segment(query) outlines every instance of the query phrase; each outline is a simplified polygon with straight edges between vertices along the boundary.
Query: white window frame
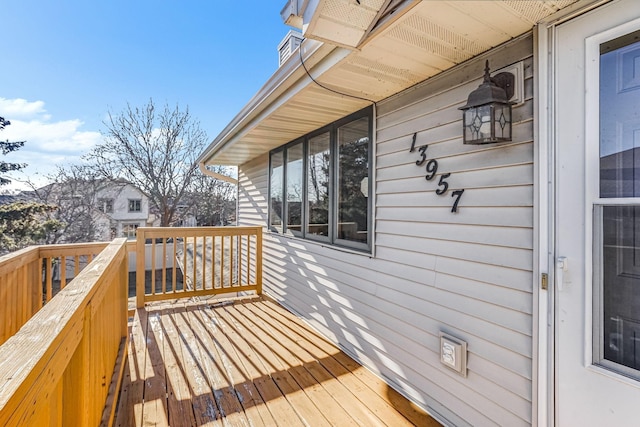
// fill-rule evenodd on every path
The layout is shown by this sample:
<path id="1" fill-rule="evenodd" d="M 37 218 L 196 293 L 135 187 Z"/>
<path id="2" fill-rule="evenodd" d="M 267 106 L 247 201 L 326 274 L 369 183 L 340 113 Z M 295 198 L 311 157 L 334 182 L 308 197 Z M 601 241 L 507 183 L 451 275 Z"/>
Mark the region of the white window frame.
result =
<path id="1" fill-rule="evenodd" d="M 373 249 L 374 199 L 373 183 L 374 179 L 375 156 L 374 119 L 375 113 L 373 107 L 367 107 L 308 134 L 270 152 L 269 159 L 269 202 L 267 222 L 270 226 L 271 232 L 283 234 L 328 244 L 333 246 L 351 249 L 361 252 L 372 253 Z M 336 187 L 338 182 L 338 151 L 337 130 L 341 127 L 362 118 L 368 118 L 368 162 L 367 231 L 366 243 L 337 238 L 337 224 L 338 204 Z M 308 223 L 308 172 L 308 140 L 326 132 L 330 132 L 330 147 L 331 163 L 329 193 L 329 235 L 325 237 L 307 233 Z M 303 167 L 304 173 L 303 184 L 304 194 L 302 206 L 302 226 L 300 232 L 287 229 L 288 208 L 286 191 L 287 181 L 286 167 L 287 163 L 287 149 L 300 143 L 303 143 Z M 271 194 L 272 157 L 283 152 L 282 203 L 282 227 L 271 226 L 272 220 Z"/>
<path id="2" fill-rule="evenodd" d="M 131 213 L 138 213 L 142 212 L 142 199 L 128 199 L 128 212 Z M 132 202 L 133 204 L 134 209 L 132 209 Z"/>

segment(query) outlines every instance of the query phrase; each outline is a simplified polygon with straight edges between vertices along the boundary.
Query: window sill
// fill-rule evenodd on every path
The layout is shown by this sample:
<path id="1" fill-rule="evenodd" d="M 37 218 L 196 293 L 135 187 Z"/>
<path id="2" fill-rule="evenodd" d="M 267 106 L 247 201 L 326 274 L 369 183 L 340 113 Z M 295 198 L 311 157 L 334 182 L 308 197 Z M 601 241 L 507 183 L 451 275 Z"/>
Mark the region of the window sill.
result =
<path id="1" fill-rule="evenodd" d="M 365 251 L 354 249 L 348 247 L 331 244 L 324 242 L 316 240 L 299 237 L 292 234 L 286 234 L 278 232 L 273 231 L 266 229 L 266 233 L 269 235 L 281 238 L 284 238 L 298 242 L 303 242 L 306 244 L 310 244 L 344 253 L 355 255 L 363 256 L 371 259 L 375 258 L 373 252 L 374 251 Z"/>

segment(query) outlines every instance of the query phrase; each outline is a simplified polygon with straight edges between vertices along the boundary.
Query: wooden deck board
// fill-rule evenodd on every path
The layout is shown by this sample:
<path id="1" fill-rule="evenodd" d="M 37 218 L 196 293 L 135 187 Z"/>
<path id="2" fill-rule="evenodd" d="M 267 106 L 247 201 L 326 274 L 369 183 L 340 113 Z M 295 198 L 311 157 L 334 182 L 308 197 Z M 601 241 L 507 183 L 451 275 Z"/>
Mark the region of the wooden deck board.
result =
<path id="1" fill-rule="evenodd" d="M 354 391 L 354 395 L 377 416 L 384 425 L 402 426 L 411 425 L 409 421 L 380 398 L 362 382 L 353 375 L 354 366 L 350 368 L 345 366 L 338 361 L 337 357 L 342 356 L 347 359 L 352 360 L 332 346 L 327 346 L 328 352 L 315 350 L 311 347 L 321 364 L 334 376 L 347 385 L 349 389 Z M 274 339 L 280 342 L 288 348 L 301 350 L 313 339 L 312 335 L 300 335 L 304 331 L 286 326 L 287 330 L 284 330 L 285 326 L 271 318 L 260 310 L 250 307 L 247 316 L 260 319 L 270 326 L 264 327 L 265 333 L 269 329 Z M 368 417 L 367 422 L 378 424 L 377 420 Z M 359 368 L 359 364 L 354 364 Z"/>
<path id="2" fill-rule="evenodd" d="M 438 426 L 436 422 L 369 371 L 359 365 L 300 319 L 267 298 L 253 297 L 219 301 L 184 301 L 151 305 L 136 311 L 130 327 L 130 346 L 116 417 L 115 426 L 321 426 L 398 426 L 405 425 Z"/>
<path id="3" fill-rule="evenodd" d="M 251 331 L 251 322 L 236 318 L 229 314 L 229 310 L 223 308 L 211 312 L 226 333 L 235 338 L 233 343 L 241 352 L 241 357 L 251 361 L 251 369 L 253 373 L 249 378 L 254 384 L 268 408 L 277 425 L 286 426 L 304 426 L 293 407 L 288 402 L 284 393 L 272 376 L 277 370 L 275 366 L 271 365 L 267 357 L 269 352 L 258 346 Z"/>
<path id="4" fill-rule="evenodd" d="M 203 330 L 203 335 L 216 339 L 221 347 L 229 349 L 227 356 L 230 361 L 228 365 L 229 378 L 234 386 L 246 415 L 251 424 L 255 426 L 273 426 L 277 425 L 252 379 L 262 376 L 249 362 L 249 369 L 246 365 L 253 354 L 250 350 L 235 345 L 230 341 L 232 332 L 228 330 L 223 333 L 217 333 L 223 327 L 221 323 L 215 316 L 213 310 L 207 307 L 203 310 L 199 310 L 196 306 L 191 313 L 202 321 L 198 323 L 207 329 Z"/>
<path id="5" fill-rule="evenodd" d="M 185 382 L 182 389 L 183 397 L 181 401 L 185 402 L 188 407 L 190 397 L 192 409 L 196 426 L 212 426 L 221 424 L 215 422 L 220 418 L 212 390 L 207 379 L 207 375 L 200 362 L 200 347 L 198 339 L 189 321 L 184 316 L 188 316 L 185 305 L 175 305 L 171 316 L 178 334 L 171 336 L 174 349 L 180 348 L 182 356 L 182 372 L 185 378 Z M 177 424 L 171 421 L 172 426 Z"/>
<path id="6" fill-rule="evenodd" d="M 335 346 L 322 336 L 307 326 L 302 320 L 291 313 L 281 308 L 271 300 L 266 300 L 262 307 L 263 313 L 256 311 L 256 315 L 264 315 L 274 319 L 273 326 L 280 329 L 284 328 L 284 334 L 297 337 L 295 341 L 296 345 L 292 347 L 309 348 L 314 358 L 321 360 L 324 359 L 324 354 L 332 354 L 336 360 L 354 374 L 375 393 L 389 405 L 405 417 L 413 424 L 423 426 L 436 427 L 441 425 L 422 410 L 365 368 L 341 351 L 335 352 Z M 311 351 L 315 348 L 322 351 Z M 405 422 L 401 421 L 398 425 Z M 370 401 L 375 402 L 375 399 Z"/>

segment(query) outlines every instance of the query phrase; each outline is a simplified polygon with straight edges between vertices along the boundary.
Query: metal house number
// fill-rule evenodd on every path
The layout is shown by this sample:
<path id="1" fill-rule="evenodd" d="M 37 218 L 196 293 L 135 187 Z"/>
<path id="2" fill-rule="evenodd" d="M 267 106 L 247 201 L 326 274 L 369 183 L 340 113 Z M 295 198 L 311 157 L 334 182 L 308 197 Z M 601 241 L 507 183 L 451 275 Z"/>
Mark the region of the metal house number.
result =
<path id="1" fill-rule="evenodd" d="M 415 162 L 416 166 L 420 167 L 426 164 L 425 168 L 427 173 L 424 178 L 428 181 L 431 181 L 436 175 L 438 168 L 438 163 L 436 159 L 427 159 L 426 153 L 429 145 L 424 145 L 418 148 L 420 159 Z M 437 185 L 438 187 L 435 192 L 438 196 L 442 196 L 446 194 L 449 188 L 449 183 L 445 180 L 450 177 L 452 173 L 445 173 L 441 174 Z M 451 211 L 453 213 L 458 213 L 458 205 L 461 197 L 465 190 L 463 189 L 452 191 L 451 196 L 455 198 Z M 417 149 L 415 146 L 417 137 L 417 133 L 413 133 L 412 142 L 409 152 L 413 152 Z"/>

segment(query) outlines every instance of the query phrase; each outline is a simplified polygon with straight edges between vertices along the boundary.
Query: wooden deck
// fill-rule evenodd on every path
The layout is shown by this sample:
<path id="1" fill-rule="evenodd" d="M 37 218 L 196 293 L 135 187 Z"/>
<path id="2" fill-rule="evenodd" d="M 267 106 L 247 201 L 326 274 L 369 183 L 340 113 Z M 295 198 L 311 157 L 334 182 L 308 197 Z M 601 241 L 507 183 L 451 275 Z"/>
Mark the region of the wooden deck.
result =
<path id="1" fill-rule="evenodd" d="M 137 310 L 132 324 L 128 360 L 120 396 L 115 425 L 120 426 L 293 426 L 440 426 L 436 422 L 289 312 L 264 296 L 229 300 L 187 301 L 172 303 L 159 303 Z"/>

